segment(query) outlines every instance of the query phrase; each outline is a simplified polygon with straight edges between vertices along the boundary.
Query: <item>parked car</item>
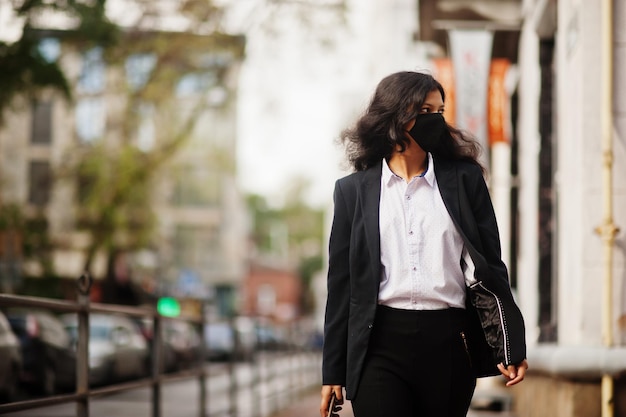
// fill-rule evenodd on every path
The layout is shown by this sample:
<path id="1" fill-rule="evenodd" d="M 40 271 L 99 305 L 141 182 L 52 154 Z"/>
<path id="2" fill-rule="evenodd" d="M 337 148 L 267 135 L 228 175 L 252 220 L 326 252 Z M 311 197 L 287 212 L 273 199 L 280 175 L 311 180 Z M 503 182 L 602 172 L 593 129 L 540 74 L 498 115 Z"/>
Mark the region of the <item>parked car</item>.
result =
<path id="1" fill-rule="evenodd" d="M 279 351 L 288 349 L 290 346 L 287 338 L 282 330 L 273 326 L 270 324 L 260 322 L 255 325 L 256 341 L 256 349 L 262 351 Z"/>
<path id="2" fill-rule="evenodd" d="M 205 325 L 205 336 L 207 348 L 206 358 L 211 361 L 222 361 L 229 360 L 233 355 L 235 347 L 234 330 L 232 326 L 227 322 L 218 322 Z"/>
<path id="3" fill-rule="evenodd" d="M 165 341 L 164 341 L 162 349 L 162 372 L 172 372 L 177 370 L 176 355 L 172 346 Z M 146 318 L 139 320 L 139 324 L 140 330 L 144 337 L 148 345 L 149 355 L 149 359 L 150 367 L 152 363 L 152 359 L 151 357 L 153 350 L 154 335 L 153 322 L 152 318 Z"/>
<path id="4" fill-rule="evenodd" d="M 149 368 L 149 352 L 148 345 L 138 325 L 127 317 L 117 315 L 91 314 L 89 318 L 89 385 L 98 385 L 147 376 Z M 77 315 L 72 314 L 62 316 L 63 323 L 74 341 L 78 341 Z"/>
<path id="5" fill-rule="evenodd" d="M 256 336 L 254 330 L 254 325 L 251 320 L 245 317 L 240 317 L 232 321 L 219 321 L 206 324 L 204 334 L 207 347 L 206 358 L 211 361 L 242 360 L 250 360 L 254 354 L 256 343 Z"/>
<path id="6" fill-rule="evenodd" d="M 203 354 L 202 338 L 194 325 L 188 322 L 180 320 L 172 320 L 168 319 L 163 321 L 163 335 L 165 344 L 173 353 L 174 359 L 174 370 L 187 369 L 191 368 L 196 365 L 199 361 L 204 359 Z"/>
<path id="7" fill-rule="evenodd" d="M 199 333 L 191 323 L 182 320 L 170 319 L 162 319 L 163 336 L 162 361 L 162 370 L 165 372 L 172 372 L 193 367 L 200 359 L 204 359 L 202 349 L 202 339 Z M 151 354 L 154 336 L 153 322 L 152 318 L 145 318 L 140 321 L 141 331 L 148 343 Z"/>
<path id="8" fill-rule="evenodd" d="M 0 402 L 10 402 L 16 400 L 19 389 L 19 375 L 22 364 L 22 358 L 20 348 L 19 340 L 13 332 L 8 321 L 3 313 L 0 311 Z"/>
<path id="9" fill-rule="evenodd" d="M 46 395 L 52 395 L 58 392 L 70 390 L 75 388 L 76 364 L 75 353 L 72 346 L 70 338 L 63 325 L 57 316 L 46 310 L 14 308 L 8 309 L 5 313 L 13 331 L 19 340 L 23 362 L 20 378 L 25 387 L 39 394 Z"/>

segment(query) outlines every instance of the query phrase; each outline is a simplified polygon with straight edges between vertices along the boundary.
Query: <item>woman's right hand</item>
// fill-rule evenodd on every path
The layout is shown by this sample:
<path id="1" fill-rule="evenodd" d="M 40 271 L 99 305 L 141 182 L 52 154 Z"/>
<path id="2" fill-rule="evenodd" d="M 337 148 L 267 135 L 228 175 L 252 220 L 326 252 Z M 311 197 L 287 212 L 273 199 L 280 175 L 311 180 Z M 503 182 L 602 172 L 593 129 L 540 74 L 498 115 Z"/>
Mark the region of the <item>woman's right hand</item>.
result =
<path id="1" fill-rule="evenodd" d="M 343 404 L 342 385 L 322 385 L 321 396 L 320 413 L 321 417 L 330 417 L 328 408 L 330 404 L 331 393 L 334 392 L 336 397 L 336 404 L 339 405 Z"/>

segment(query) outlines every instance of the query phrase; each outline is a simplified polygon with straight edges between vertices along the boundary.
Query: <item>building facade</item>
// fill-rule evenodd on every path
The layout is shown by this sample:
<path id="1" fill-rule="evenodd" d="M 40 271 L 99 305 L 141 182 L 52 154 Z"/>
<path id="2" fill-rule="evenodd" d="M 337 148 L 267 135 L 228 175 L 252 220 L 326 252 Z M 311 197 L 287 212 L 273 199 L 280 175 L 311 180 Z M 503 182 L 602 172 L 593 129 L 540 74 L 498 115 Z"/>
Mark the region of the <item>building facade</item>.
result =
<path id="1" fill-rule="evenodd" d="M 623 232 L 617 231 L 624 223 L 626 165 L 624 96 L 626 80 L 622 66 L 626 62 L 625 31 L 621 22 L 626 12 L 626 2 L 618 0 L 592 2 L 571 0 L 470 1 L 420 0 L 420 40 L 439 44 L 451 56 L 451 32 L 460 29 L 490 33 L 492 40 L 491 59 L 509 59 L 517 74 L 510 100 L 511 136 L 505 145 L 489 143 L 489 182 L 499 222 L 504 258 L 509 267 L 512 285 L 525 318 L 530 367 L 528 380 L 513 389 L 515 410 L 519 416 L 617 416 L 626 414 L 626 395 L 623 376 L 626 369 L 625 325 L 626 293 Z M 468 66 L 455 64 L 456 74 L 468 70 Z M 607 142 L 612 143 L 612 152 L 608 151 Z"/>
<path id="2" fill-rule="evenodd" d="M 624 246 L 626 156 L 625 152 L 626 122 L 624 99 L 626 80 L 624 73 L 626 31 L 620 23 L 626 12 L 626 2 L 619 0 L 593 2 L 562 0 L 558 1 L 524 1 L 519 52 L 520 67 L 519 102 L 520 225 L 518 267 L 520 301 L 526 317 L 531 366 L 535 368 L 526 384 L 518 389 L 520 415 L 591 416 L 609 415 L 605 405 L 610 401 L 614 416 L 626 414 L 626 396 L 623 377 L 626 357 L 624 317 L 626 312 Z M 600 231 L 607 225 L 606 214 L 609 206 L 612 210 L 612 225 L 622 229 L 608 245 Z M 610 375 L 614 386 L 610 394 L 600 395 Z M 605 146 L 607 133 L 612 144 L 612 155 Z M 602 19 L 607 7 L 611 9 L 608 23 Z M 556 396 L 564 399 L 563 405 L 553 402 Z"/>
<path id="3" fill-rule="evenodd" d="M 359 51 L 357 41 L 350 46 L 363 72 L 344 87 L 347 98 L 363 97 L 381 77 L 393 71 L 426 69 L 436 73 L 438 60 L 451 58 L 450 32 L 457 29 L 491 33 L 490 59 L 506 59 L 510 67 L 508 109 L 509 136 L 506 141 L 488 144 L 488 179 L 498 218 L 505 261 L 508 265 L 513 289 L 525 318 L 530 367 L 526 381 L 506 392 L 514 397 L 515 415 L 574 417 L 606 415 L 608 403 L 614 416 L 626 415 L 626 278 L 624 226 L 626 222 L 626 72 L 623 67 L 626 62 L 626 2 L 622 0 L 594 1 L 572 0 L 421 0 L 368 3 L 355 20 L 355 28 L 382 28 L 394 21 L 394 30 L 372 30 L 368 51 Z M 320 306 L 324 303 L 325 276 L 321 273 L 317 283 Z M 416 18 L 415 22 L 390 17 L 400 9 Z M 607 6 L 611 8 L 612 31 L 602 17 Z M 350 109 L 363 109 L 364 101 L 352 100 Z M 606 131 L 611 138 L 612 154 L 606 152 Z M 607 235 L 599 234 L 603 229 L 616 238 L 607 245 Z M 607 224 L 607 207 L 612 207 L 612 223 Z M 612 337 L 607 342 L 607 327 Z M 607 289 L 608 275 L 613 279 Z M 461 64 L 457 71 L 468 70 Z M 346 120 L 356 114 L 349 111 Z"/>
<path id="4" fill-rule="evenodd" d="M 215 297 L 224 310 L 234 309 L 237 289 L 245 271 L 248 226 L 245 204 L 236 184 L 236 131 L 238 76 L 245 41 L 242 36 L 216 34 L 204 35 L 157 31 L 123 32 L 129 45 L 151 45 L 121 58 L 109 56 L 105 49 L 67 41 L 63 31 L 41 31 L 39 47 L 46 59 L 59 62 L 73 88 L 73 100 L 67 100 L 54 91 L 43 91 L 37 97 L 21 97 L 6 115 L 6 121 L 0 132 L 0 204 L 18 208 L 24 219 L 42 219 L 48 244 L 45 266 L 42 257 L 22 255 L 19 264 L 20 276 L 33 278 L 52 275 L 70 279 L 78 277 L 84 269 L 95 234 L 85 232 L 85 208 L 89 203 L 82 199 L 83 187 L 95 187 L 95 183 L 83 182 L 69 168 L 95 148 L 109 156 L 110 172 L 105 169 L 99 173 L 112 178 L 109 186 L 104 183 L 99 194 L 113 193 L 114 183 L 127 171 L 129 184 L 135 177 L 128 174 L 146 164 L 145 174 L 151 177 L 144 187 L 131 187 L 125 198 L 120 191 L 117 199 L 103 200 L 100 206 L 122 201 L 130 207 L 148 208 L 128 218 L 125 230 L 113 234 L 109 247 L 128 248 L 136 284 L 153 293 L 205 299 Z M 106 273 L 106 245 L 98 248 L 89 265 L 96 280 Z M 178 56 L 180 61 L 173 63 L 159 55 L 166 47 L 171 46 L 170 56 Z M 133 229 L 135 224 L 142 224 L 148 218 L 155 220 L 147 229 Z M 140 246 L 133 230 L 147 233 Z M 9 287 L 3 286 L 4 291 L 19 288 L 19 278 Z M 149 84 L 158 76 L 162 76 L 160 84 Z"/>

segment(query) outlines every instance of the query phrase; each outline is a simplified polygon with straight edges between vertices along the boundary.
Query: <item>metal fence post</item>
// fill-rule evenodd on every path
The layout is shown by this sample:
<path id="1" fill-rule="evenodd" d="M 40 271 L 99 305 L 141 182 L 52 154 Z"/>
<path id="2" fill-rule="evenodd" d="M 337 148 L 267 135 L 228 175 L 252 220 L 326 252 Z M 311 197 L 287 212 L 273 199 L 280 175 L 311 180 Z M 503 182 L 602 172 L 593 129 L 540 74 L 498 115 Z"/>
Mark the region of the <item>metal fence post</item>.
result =
<path id="1" fill-rule="evenodd" d="M 159 313 L 153 310 L 152 320 L 153 324 L 153 331 L 152 344 L 151 348 L 152 352 L 151 358 L 152 396 L 152 417 L 161 417 L 161 399 L 162 395 L 161 378 L 161 372 L 163 352 L 163 330 L 162 319 Z"/>
<path id="2" fill-rule="evenodd" d="M 275 376 L 277 369 L 276 357 L 272 354 L 273 355 L 268 354 L 267 358 L 266 367 L 266 376 L 268 396 L 268 406 L 269 414 L 275 413 L 279 408 L 278 398 L 274 388 L 275 382 Z"/>
<path id="3" fill-rule="evenodd" d="M 205 363 L 208 352 L 206 332 L 207 332 L 207 322 L 206 318 L 208 314 L 208 306 L 206 301 L 203 301 L 201 305 L 200 333 L 201 339 L 201 358 L 199 359 L 202 370 L 199 376 L 200 395 L 199 414 L 200 417 L 207 417 L 207 401 L 208 397 L 207 376 L 207 371 Z"/>
<path id="4" fill-rule="evenodd" d="M 251 402 L 251 417 L 257 417 L 262 416 L 261 391 L 259 386 L 261 382 L 260 373 L 260 366 L 257 355 L 257 352 L 252 352 L 250 360 L 251 375 L 250 384 L 251 396 L 250 394 Z"/>
<path id="5" fill-rule="evenodd" d="M 230 379 L 229 398 L 229 416 L 237 416 L 238 412 L 238 385 L 236 368 L 236 364 L 240 350 L 240 342 L 236 324 L 236 320 L 234 316 L 229 317 L 229 323 L 233 332 L 233 352 L 228 363 L 228 367 Z"/>
<path id="6" fill-rule="evenodd" d="M 89 417 L 89 307 L 89 294 L 93 281 L 88 272 L 84 272 L 79 278 L 77 282 L 78 296 L 77 294 L 78 303 L 80 308 L 78 312 L 77 352 L 76 361 L 77 361 L 76 390 L 77 394 L 83 396 L 76 402 L 76 412 L 78 417 Z"/>

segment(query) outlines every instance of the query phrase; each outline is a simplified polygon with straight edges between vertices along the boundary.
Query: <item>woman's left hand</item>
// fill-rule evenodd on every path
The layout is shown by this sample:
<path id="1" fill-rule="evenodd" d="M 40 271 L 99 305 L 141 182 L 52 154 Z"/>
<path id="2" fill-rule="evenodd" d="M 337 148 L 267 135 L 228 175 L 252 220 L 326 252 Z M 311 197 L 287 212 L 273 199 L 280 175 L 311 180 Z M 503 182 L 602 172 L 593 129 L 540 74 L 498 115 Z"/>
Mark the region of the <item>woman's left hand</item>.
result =
<path id="1" fill-rule="evenodd" d="M 525 375 L 528 368 L 528 364 L 527 360 L 523 360 L 522 362 L 517 365 L 510 365 L 505 368 L 502 363 L 498 364 L 497 367 L 504 377 L 508 379 L 506 386 L 512 386 L 522 381 Z"/>

